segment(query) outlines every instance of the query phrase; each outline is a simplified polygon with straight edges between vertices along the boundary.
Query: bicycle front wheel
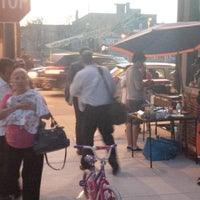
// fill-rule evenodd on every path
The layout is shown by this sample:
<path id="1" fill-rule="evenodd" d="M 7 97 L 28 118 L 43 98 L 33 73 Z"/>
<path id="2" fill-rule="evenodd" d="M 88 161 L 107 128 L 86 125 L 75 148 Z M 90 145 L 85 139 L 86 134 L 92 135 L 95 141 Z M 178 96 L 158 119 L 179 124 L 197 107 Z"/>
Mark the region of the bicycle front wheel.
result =
<path id="1" fill-rule="evenodd" d="M 89 199 L 89 195 L 87 181 L 89 174 L 88 172 L 84 172 L 83 177 L 83 183 L 82 187 L 84 192 L 84 195 L 87 200 Z"/>
<path id="2" fill-rule="evenodd" d="M 83 189 L 85 198 L 88 200 L 90 199 L 91 200 L 95 199 L 95 198 L 97 194 L 97 187 L 93 179 L 94 174 L 92 173 L 94 172 L 89 172 L 85 171 L 83 175 L 83 180 L 81 181 L 81 185 Z"/>
<path id="3" fill-rule="evenodd" d="M 103 190 L 101 194 L 101 198 L 99 199 L 104 200 L 122 200 L 121 196 L 117 189 L 110 185 L 104 184 L 103 186 Z"/>

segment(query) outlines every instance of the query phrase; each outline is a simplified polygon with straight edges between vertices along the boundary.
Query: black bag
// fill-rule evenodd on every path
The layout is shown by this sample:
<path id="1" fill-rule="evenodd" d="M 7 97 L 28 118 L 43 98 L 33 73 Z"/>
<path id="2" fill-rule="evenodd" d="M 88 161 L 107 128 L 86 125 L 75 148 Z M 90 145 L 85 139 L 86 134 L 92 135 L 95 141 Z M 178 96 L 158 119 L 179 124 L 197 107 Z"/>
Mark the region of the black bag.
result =
<path id="1" fill-rule="evenodd" d="M 125 123 L 127 118 L 127 114 L 125 105 L 121 103 L 116 100 L 117 101 L 115 101 L 111 104 L 110 105 L 109 113 L 111 117 L 112 124 L 115 125 L 119 125 Z"/>
<path id="2" fill-rule="evenodd" d="M 45 122 L 41 120 L 36 138 L 33 148 L 36 154 L 44 154 L 48 165 L 52 168 L 56 170 L 59 170 L 56 168 L 52 167 L 49 163 L 46 152 L 47 153 L 62 149 L 65 149 L 65 153 L 63 166 L 59 169 L 63 169 L 65 164 L 66 158 L 67 147 L 70 145 L 70 141 L 67 137 L 65 131 L 64 133 L 63 127 L 60 127 L 55 120 L 51 114 L 51 129 L 45 129 L 46 122 L 45 124 Z"/>
<path id="3" fill-rule="evenodd" d="M 109 106 L 109 114 L 111 118 L 111 121 L 113 125 L 118 125 L 122 124 L 126 122 L 127 116 L 126 108 L 124 104 L 118 101 L 112 96 L 107 83 L 103 75 L 103 72 L 101 68 L 99 67 L 98 66 L 98 70 L 103 79 L 107 90 L 109 94 L 113 100 L 113 104 L 112 102 Z"/>

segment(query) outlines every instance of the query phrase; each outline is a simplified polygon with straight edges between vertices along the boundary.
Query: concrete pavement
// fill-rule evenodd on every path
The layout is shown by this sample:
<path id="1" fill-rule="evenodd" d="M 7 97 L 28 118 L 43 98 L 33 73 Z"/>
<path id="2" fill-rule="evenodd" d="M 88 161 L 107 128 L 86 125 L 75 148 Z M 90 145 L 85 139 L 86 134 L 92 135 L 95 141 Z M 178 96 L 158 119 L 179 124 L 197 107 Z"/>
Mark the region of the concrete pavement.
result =
<path id="1" fill-rule="evenodd" d="M 148 160 L 145 159 L 141 152 L 135 153 L 134 158 L 131 157 L 131 153 L 126 151 L 126 138 L 124 132 L 124 125 L 116 126 L 114 135 L 116 143 L 118 144 L 117 149 L 121 170 L 118 176 L 113 176 L 109 164 L 106 167 L 107 176 L 110 183 L 118 189 L 121 195 L 123 200 L 131 200 L 135 199 L 140 200 L 200 200 L 200 187 L 196 183 L 197 178 L 200 176 L 200 165 L 195 163 L 195 162 L 186 158 L 182 155 L 177 156 L 176 159 L 167 161 L 159 161 L 153 162 L 153 168 L 150 168 L 150 164 Z M 44 168 L 41 189 L 41 200 L 70 200 L 75 199 L 81 191 L 79 184 L 79 180 L 81 180 L 82 172 L 79 167 L 80 156 L 76 155 L 76 151 L 73 147 L 75 143 L 74 127 L 75 121 L 73 115 L 60 115 L 55 112 L 54 115 L 59 124 L 64 126 L 68 137 L 70 138 L 71 144 L 68 150 L 66 165 L 64 169 L 60 171 L 55 171 L 48 167 L 45 161 Z M 50 163 L 56 167 L 62 166 L 64 151 L 62 150 L 48 154 Z M 100 136 L 98 132 L 95 135 L 95 145 L 102 144 Z M 145 145 L 141 135 L 139 139 L 139 143 L 142 148 Z"/>

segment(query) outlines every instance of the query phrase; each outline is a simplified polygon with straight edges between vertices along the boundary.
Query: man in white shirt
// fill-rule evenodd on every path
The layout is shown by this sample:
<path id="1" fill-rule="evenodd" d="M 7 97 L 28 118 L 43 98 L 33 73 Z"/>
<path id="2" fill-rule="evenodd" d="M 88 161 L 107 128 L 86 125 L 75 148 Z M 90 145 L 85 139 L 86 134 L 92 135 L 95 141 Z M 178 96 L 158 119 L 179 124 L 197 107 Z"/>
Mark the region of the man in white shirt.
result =
<path id="1" fill-rule="evenodd" d="M 70 65 L 68 70 L 67 73 L 66 81 L 65 94 L 65 99 L 68 103 L 70 105 L 74 104 L 73 105 L 75 116 L 76 122 L 75 126 L 76 144 L 78 145 L 82 143 L 81 132 L 81 124 L 82 118 L 81 120 L 82 113 L 79 108 L 78 105 L 78 99 L 79 98 L 70 96 L 69 89 L 70 86 L 77 72 L 83 69 L 84 67 L 80 60 L 75 62 L 74 62 Z M 83 47 L 79 52 L 80 56 L 85 50 L 91 50 L 87 47 Z M 77 154 L 80 155 L 81 155 L 81 150 L 79 149 L 77 149 Z"/>
<path id="2" fill-rule="evenodd" d="M 100 66 L 94 63 L 91 51 L 84 51 L 81 58 L 84 68 L 76 74 L 70 87 L 70 95 L 78 97 L 79 103 L 79 108 L 83 113 L 82 118 L 81 129 L 81 133 L 83 140 L 83 145 L 94 146 L 94 135 L 97 128 L 102 136 L 103 140 L 106 145 L 111 145 L 115 143 L 112 134 L 114 130 L 111 121 L 108 111 L 108 107 L 111 102 L 116 90 L 116 86 L 114 81 L 109 71 L 106 67 Z M 109 162 L 113 169 L 113 175 L 116 175 L 119 171 L 119 165 L 117 161 L 116 151 L 114 148 L 109 159 Z M 81 167 L 85 169 L 91 167 L 86 164 L 83 159 L 86 154 L 91 154 L 91 152 L 87 150 L 83 150 L 82 154 Z M 106 88 L 106 84 L 108 85 L 108 89 Z M 101 75 L 100 70 L 102 73 Z"/>

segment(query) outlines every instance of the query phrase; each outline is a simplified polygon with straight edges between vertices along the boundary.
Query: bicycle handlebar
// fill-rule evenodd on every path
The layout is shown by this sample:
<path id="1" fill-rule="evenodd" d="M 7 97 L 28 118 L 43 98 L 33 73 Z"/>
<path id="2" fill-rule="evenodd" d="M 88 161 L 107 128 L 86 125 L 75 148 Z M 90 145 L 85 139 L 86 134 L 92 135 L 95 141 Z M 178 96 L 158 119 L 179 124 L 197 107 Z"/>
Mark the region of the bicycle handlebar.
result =
<path id="1" fill-rule="evenodd" d="M 75 145 L 74 148 L 83 149 L 90 149 L 93 153 L 96 158 L 96 159 L 101 160 L 103 159 L 108 160 L 109 156 L 110 158 L 111 150 L 114 149 L 117 145 L 118 144 L 113 144 L 113 145 L 97 146 L 91 147 L 93 146 L 81 145 Z M 98 150 L 106 150 L 108 151 L 107 155 L 103 158 L 101 158 L 97 155 L 96 151 Z"/>

